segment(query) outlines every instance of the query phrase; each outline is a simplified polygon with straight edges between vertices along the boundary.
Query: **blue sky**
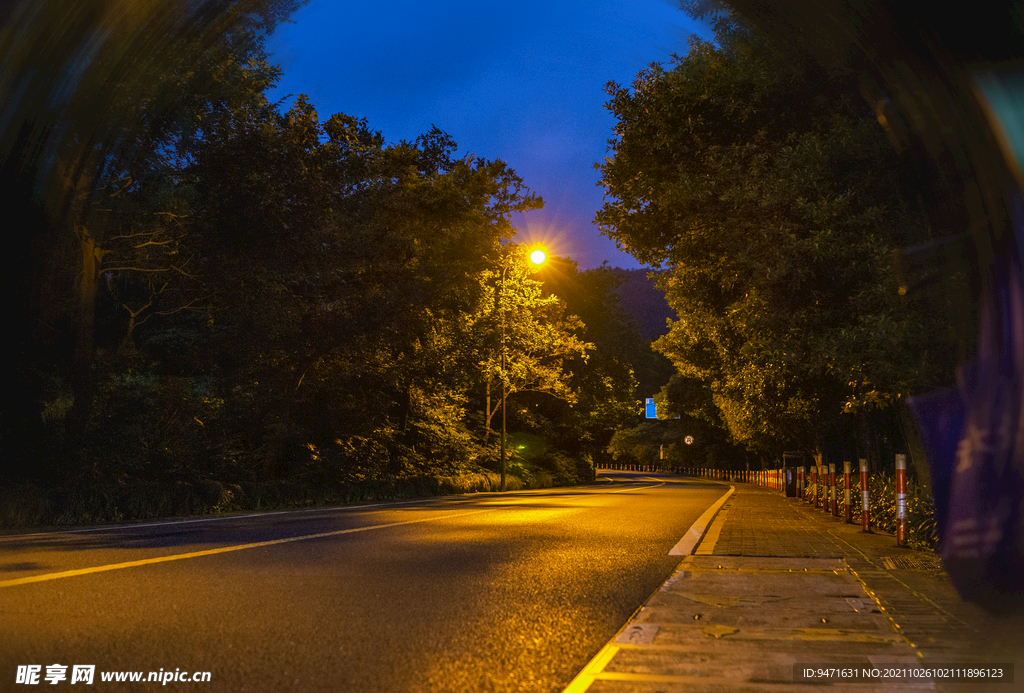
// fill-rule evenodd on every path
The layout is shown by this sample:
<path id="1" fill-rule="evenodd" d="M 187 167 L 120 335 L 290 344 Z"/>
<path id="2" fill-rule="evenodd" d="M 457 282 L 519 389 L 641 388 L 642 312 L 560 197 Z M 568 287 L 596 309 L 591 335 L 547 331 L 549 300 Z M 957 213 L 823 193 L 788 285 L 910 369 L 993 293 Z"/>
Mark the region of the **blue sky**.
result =
<path id="1" fill-rule="evenodd" d="M 324 120 L 336 112 L 367 118 L 372 129 L 381 131 L 387 141 L 412 140 L 435 125 L 455 138 L 460 153 L 505 160 L 546 203 L 545 208 L 513 219 L 523 240 L 546 240 L 557 254 L 574 258 L 582 268 L 598 267 L 606 259 L 611 266 L 640 267 L 634 258 L 617 250 L 613 242 L 600 235 L 592 220 L 603 199 L 594 163 L 604 158 L 614 119 L 603 107 L 607 97 L 603 87 L 610 79 L 626 85 L 650 62 L 668 62 L 671 53 L 685 53 L 689 34 L 711 35 L 666 0 L 529 0 L 503 4 L 468 0 L 445 0 L 440 2 L 313 0 L 270 38 L 269 47 L 285 74 L 270 99 L 305 92 Z"/>

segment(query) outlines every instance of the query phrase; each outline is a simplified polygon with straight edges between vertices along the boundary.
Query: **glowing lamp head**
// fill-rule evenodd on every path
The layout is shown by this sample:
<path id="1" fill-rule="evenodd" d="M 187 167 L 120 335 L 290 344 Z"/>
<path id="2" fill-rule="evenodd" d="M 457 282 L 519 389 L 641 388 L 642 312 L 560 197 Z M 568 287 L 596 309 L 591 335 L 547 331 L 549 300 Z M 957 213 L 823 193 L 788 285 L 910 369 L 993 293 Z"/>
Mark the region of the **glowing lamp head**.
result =
<path id="1" fill-rule="evenodd" d="M 546 259 L 546 255 L 544 251 L 538 249 L 531 252 L 530 256 L 530 260 L 536 265 L 540 265 L 544 263 Z"/>

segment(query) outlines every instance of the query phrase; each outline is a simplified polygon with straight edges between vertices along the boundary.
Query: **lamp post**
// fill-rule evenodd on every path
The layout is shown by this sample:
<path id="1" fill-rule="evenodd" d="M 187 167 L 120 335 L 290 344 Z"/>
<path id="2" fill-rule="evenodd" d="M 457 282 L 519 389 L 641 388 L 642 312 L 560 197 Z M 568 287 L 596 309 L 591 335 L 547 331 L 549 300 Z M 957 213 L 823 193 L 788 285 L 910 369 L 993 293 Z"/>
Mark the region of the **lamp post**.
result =
<path id="1" fill-rule="evenodd" d="M 500 355 L 501 381 L 501 415 L 500 458 L 500 489 L 503 493 L 506 489 L 506 438 L 507 434 L 506 413 L 507 388 L 506 381 L 506 350 L 505 307 L 502 299 L 505 287 L 506 273 L 510 265 L 510 253 L 502 252 L 502 271 L 497 296 L 501 334 Z M 546 259 L 546 255 L 543 250 L 536 248 L 529 255 L 529 260 L 535 267 L 539 267 Z M 512 248 L 513 255 L 518 246 L 510 245 L 505 248 Z"/>

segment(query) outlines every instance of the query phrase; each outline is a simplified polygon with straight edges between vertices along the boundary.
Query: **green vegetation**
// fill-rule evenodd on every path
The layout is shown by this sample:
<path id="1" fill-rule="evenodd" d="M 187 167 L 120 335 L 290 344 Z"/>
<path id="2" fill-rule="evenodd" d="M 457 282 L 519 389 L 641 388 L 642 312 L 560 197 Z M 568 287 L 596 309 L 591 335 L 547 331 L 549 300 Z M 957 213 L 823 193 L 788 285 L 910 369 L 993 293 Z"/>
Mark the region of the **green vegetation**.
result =
<path id="1" fill-rule="evenodd" d="M 928 487 L 922 483 L 911 479 L 907 484 L 906 493 L 907 497 L 906 538 L 909 547 L 926 551 L 934 551 L 938 544 L 938 538 L 934 514 L 934 501 Z M 869 482 L 869 518 L 872 529 L 895 534 L 897 525 L 895 499 L 896 484 L 895 475 L 887 473 L 877 473 L 871 475 Z M 859 475 L 855 474 L 851 476 L 851 499 L 854 507 L 853 522 L 860 523 L 860 511 L 861 487 Z M 842 499 L 845 489 L 843 474 L 836 474 L 836 482 L 838 498 Z"/>
<path id="2" fill-rule="evenodd" d="M 863 102 L 852 70 L 843 65 L 823 66 L 795 45 L 779 46 L 721 13 L 715 15 L 716 43 L 692 40 L 686 55 L 642 71 L 629 88 L 610 82 L 608 108 L 617 121 L 608 159 L 598 165 L 608 197 L 595 219 L 604 232 L 641 260 L 666 269 L 659 282 L 679 318 L 654 347 L 671 359 L 678 373 L 659 399 L 665 414 L 680 414 L 682 427 L 717 447 L 715 466 L 773 465 L 784 450 L 801 450 L 821 460 L 865 455 L 876 470 L 892 465 L 893 451 L 907 452 L 905 397 L 951 384 L 962 349 L 966 272 L 961 266 L 928 286 L 906 288 L 895 270 L 892 251 L 931 240 L 932 234 L 909 163 L 899 158 L 871 109 Z M 920 472 L 923 455 L 909 450 Z"/>
<path id="3" fill-rule="evenodd" d="M 5 256 L 3 301 L 14 328 L 6 400 L 0 407 L 0 522 L 13 524 L 90 522 L 491 489 L 500 463 L 497 413 L 507 405 L 510 488 L 589 482 L 601 461 L 648 461 L 662 450 L 674 465 L 733 467 L 773 466 L 784 450 L 801 450 L 818 458 L 869 457 L 875 470 L 887 467 L 898 449 L 923 471 L 903 401 L 951 381 L 964 335 L 963 268 L 908 292 L 892 266 L 892 250 L 933 239 L 905 162 L 898 159 L 846 66 L 822 66 L 793 47 L 777 47 L 719 14 L 715 44 L 694 40 L 687 55 L 641 72 L 630 88 L 610 83 L 608 108 L 618 121 L 609 157 L 599 167 L 608 198 L 596 218 L 603 231 L 645 263 L 665 268 L 658 280 L 678 318 L 654 346 L 677 371 L 657 398 L 665 421 L 637 425 L 637 386 L 666 383 L 665 362 L 640 336 L 614 295 L 623 276 L 607 268 L 581 271 L 566 257 L 529 271 L 509 218 L 544 204 L 503 161 L 456 155 L 457 143 L 436 127 L 413 140 L 390 143 L 365 120 L 342 112 L 323 119 L 302 95 L 285 111 L 264 96 L 280 75 L 268 62 L 263 39 L 300 4 L 295 0 L 229 0 L 208 5 L 147 0 L 152 19 L 142 28 L 125 19 L 142 12 L 126 0 L 109 0 L 106 13 L 75 18 L 84 29 L 66 44 L 89 56 L 73 79 L 62 73 L 68 53 L 48 41 L 63 21 L 59 2 L 43 0 L 32 33 L 0 48 L 23 73 L 71 87 L 39 99 L 15 78 L 0 83 L 6 117 L 0 190 L 11 218 L 24 219 Z M 134 45 L 159 45 L 134 63 Z"/>
<path id="4" fill-rule="evenodd" d="M 509 431 L 532 436 L 522 455 L 510 446 L 510 488 L 588 482 L 614 431 L 637 412 L 631 355 L 645 348 L 612 298 L 615 282 L 607 270 L 579 271 L 571 261 L 555 257 L 539 275 L 530 275 L 513 238 L 510 215 L 544 204 L 503 161 L 456 156 L 456 142 L 435 127 L 412 142 L 389 143 L 364 120 L 342 113 L 323 119 L 302 95 L 285 112 L 263 96 L 279 75 L 267 62 L 262 38 L 296 3 L 234 0 L 190 29 L 191 16 L 154 14 L 154 25 L 117 24 L 119 2 L 111 1 L 112 15 L 81 18 L 110 30 L 62 104 L 40 105 L 5 151 L 12 151 L 1 182 L 10 207 L 28 220 L 7 260 L 5 303 L 17 327 L 7 400 L 1 415 L 0 522 L 12 525 L 94 522 L 495 489 L 498 458 L 494 416 L 506 391 Z M 127 65 L 132 33 L 176 36 L 160 57 L 135 68 Z M 23 41 L 46 46 L 48 23 Z M 60 12 L 53 3 L 39 5 L 41 14 Z"/>

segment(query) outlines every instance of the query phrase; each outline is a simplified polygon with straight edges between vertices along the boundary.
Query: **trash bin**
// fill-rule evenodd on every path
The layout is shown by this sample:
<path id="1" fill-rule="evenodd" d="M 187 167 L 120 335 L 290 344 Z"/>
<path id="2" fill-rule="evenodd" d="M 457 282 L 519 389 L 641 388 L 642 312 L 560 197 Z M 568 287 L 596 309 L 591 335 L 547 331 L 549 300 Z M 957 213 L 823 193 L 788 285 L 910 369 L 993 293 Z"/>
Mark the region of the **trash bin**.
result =
<path id="1" fill-rule="evenodd" d="M 785 469 L 785 493 L 786 497 L 797 497 L 797 469 L 788 465 Z"/>

